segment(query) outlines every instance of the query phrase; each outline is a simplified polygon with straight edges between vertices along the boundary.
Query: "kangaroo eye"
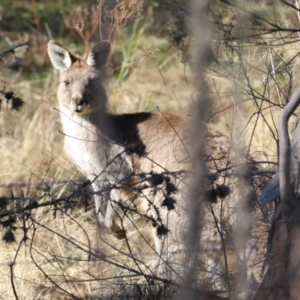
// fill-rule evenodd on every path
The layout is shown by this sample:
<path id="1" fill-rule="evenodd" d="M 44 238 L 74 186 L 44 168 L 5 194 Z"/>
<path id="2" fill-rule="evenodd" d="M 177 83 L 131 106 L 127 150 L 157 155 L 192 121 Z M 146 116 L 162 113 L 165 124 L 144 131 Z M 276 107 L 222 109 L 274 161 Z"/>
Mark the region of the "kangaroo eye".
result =
<path id="1" fill-rule="evenodd" d="M 70 85 L 70 81 L 69 80 L 65 80 L 64 82 L 66 87 L 68 87 Z"/>

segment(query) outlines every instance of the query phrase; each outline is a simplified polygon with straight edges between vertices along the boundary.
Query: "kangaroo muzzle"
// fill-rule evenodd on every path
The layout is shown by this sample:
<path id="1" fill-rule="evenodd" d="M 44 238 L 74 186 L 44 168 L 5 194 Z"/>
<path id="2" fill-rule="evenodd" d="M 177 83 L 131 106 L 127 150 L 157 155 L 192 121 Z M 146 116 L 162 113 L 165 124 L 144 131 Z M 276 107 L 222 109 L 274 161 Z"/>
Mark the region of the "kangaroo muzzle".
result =
<path id="1" fill-rule="evenodd" d="M 82 112 L 86 106 L 86 102 L 83 100 L 80 101 L 80 102 L 72 100 L 71 100 L 70 104 L 70 108 L 74 111 L 78 113 Z"/>

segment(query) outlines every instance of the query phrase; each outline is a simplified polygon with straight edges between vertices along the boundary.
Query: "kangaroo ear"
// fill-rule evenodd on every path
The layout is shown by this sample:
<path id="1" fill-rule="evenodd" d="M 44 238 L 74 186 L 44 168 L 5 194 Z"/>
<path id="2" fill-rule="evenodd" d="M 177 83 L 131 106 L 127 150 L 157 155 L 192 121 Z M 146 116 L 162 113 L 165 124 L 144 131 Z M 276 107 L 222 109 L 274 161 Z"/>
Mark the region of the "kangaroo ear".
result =
<path id="1" fill-rule="evenodd" d="M 61 71 L 68 69 L 72 64 L 72 56 L 69 51 L 60 44 L 53 40 L 48 41 L 48 46 L 47 48 L 49 57 L 50 57 L 51 62 L 55 68 Z"/>
<path id="2" fill-rule="evenodd" d="M 87 65 L 95 67 L 100 68 L 106 65 L 108 58 L 110 50 L 110 45 L 109 41 L 102 41 L 98 43 L 97 43 L 89 53 L 86 61 Z"/>

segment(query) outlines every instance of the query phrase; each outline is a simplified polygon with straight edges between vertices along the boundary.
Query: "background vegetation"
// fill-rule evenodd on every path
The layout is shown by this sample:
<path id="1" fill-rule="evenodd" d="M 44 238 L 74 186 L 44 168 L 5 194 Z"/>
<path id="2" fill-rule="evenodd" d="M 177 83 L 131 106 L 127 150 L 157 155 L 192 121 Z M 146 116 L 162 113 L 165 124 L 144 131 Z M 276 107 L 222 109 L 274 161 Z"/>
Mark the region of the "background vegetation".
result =
<path id="1" fill-rule="evenodd" d="M 110 39 L 113 47 L 107 87 L 111 112 L 116 113 L 147 111 L 180 111 L 193 116 L 199 83 L 192 77 L 195 70 L 194 54 L 196 47 L 195 38 L 189 33 L 190 19 L 189 2 L 184 0 L 106 1 L 87 0 L 83 1 L 43 1 L 35 0 L 11 1 L 0 0 L 0 151 L 2 158 L 0 162 L 0 213 L 3 236 L 0 246 L 0 297 L 4 299 L 113 299 L 150 299 L 167 297 L 165 288 L 155 292 L 150 280 L 147 276 L 137 284 L 136 261 L 124 253 L 128 246 L 116 239 L 111 239 L 108 246 L 106 235 L 98 232 L 88 191 L 80 173 L 62 151 L 63 134 L 59 132 L 60 126 L 55 94 L 58 82 L 57 74 L 50 65 L 46 49 L 46 41 L 53 38 L 80 54 L 101 38 Z M 299 43 L 299 1 L 216 1 L 209 2 L 209 11 L 213 28 L 212 44 L 208 49 L 206 75 L 210 99 L 209 105 L 211 113 L 205 121 L 216 123 L 231 134 L 235 140 L 244 144 L 251 155 L 261 163 L 259 167 L 262 173 L 270 175 L 276 169 L 278 146 L 277 125 L 278 115 L 289 99 L 297 84 Z M 135 228 L 129 237 L 136 259 L 151 261 L 152 242 L 143 242 Z M 147 237 L 149 228 L 143 225 L 142 230 Z M 99 16 L 102 16 L 102 26 L 98 26 Z M 107 246 L 109 255 L 102 254 Z M 47 201 L 52 201 L 50 206 L 46 205 Z M 117 4 L 120 8 L 114 11 Z"/>

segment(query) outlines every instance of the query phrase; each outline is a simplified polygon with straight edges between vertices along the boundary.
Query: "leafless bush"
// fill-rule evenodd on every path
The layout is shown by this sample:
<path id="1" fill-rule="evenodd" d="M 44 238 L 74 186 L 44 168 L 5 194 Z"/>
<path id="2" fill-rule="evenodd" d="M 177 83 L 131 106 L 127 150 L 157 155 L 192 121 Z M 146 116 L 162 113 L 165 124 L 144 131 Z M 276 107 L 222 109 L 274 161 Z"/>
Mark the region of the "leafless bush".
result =
<path id="1" fill-rule="evenodd" d="M 11 109 L 17 111 L 23 106 L 24 102 L 21 98 L 16 95 L 15 92 L 11 91 L 6 91 L 8 90 L 4 87 L 0 90 L 0 94 L 2 94 L 6 101 L 6 104 L 10 104 Z M 24 43 L 20 43 L 12 47 L 11 48 L 0 53 L 0 63 L 3 63 L 6 56 L 10 54 L 13 55 L 16 62 L 20 59 L 18 57 L 16 54 L 16 49 L 26 46 L 26 53 L 30 51 L 30 49 L 32 46 L 30 41 L 28 41 Z M 2 102 L 3 99 L 0 98 L 0 114 L 1 112 L 3 103 Z"/>

